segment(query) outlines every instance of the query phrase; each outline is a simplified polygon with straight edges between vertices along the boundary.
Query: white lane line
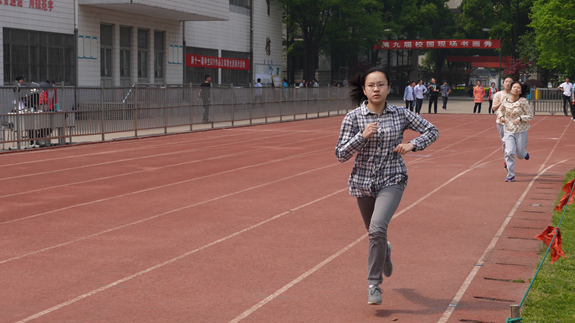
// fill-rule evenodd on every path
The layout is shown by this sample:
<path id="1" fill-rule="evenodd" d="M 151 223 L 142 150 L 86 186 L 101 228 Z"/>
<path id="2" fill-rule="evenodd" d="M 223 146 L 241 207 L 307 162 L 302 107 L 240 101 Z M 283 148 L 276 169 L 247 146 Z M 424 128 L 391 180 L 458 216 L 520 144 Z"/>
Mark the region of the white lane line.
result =
<path id="1" fill-rule="evenodd" d="M 236 323 L 244 319 L 260 308 L 262 307 L 292 287 L 317 271 L 342 254 L 356 245 L 368 236 L 367 232 L 359 238 L 354 241 L 320 263 L 311 269 L 304 273 L 281 288 L 235 318 L 228 322 L 231 323 Z"/>
<path id="2" fill-rule="evenodd" d="M 86 298 L 135 278 L 182 259 L 188 256 L 225 241 L 246 232 L 254 229 L 290 213 L 326 199 L 330 197 L 341 193 L 348 190 L 346 189 L 339 190 L 312 201 L 293 208 L 289 211 L 284 212 L 267 219 L 244 229 L 236 232 L 205 245 L 190 251 L 161 263 L 121 279 L 89 292 L 52 307 L 16 322 L 17 323 L 24 323 L 45 315 Z M 331 167 L 335 165 L 330 165 L 322 168 Z M 308 173 L 312 171 L 308 171 L 300 174 Z"/>
<path id="3" fill-rule="evenodd" d="M 554 152 L 559 142 L 563 137 L 569 126 L 569 123 L 552 150 L 548 155 L 546 159 L 540 168 L 537 175 L 533 178 L 511 211 L 509 215 L 504 221 L 485 251 L 477 263 L 478 264 L 483 264 L 487 256 L 491 253 L 503 232 L 513 216 L 515 212 L 531 188 L 533 184 L 541 175 L 554 166 L 569 160 L 573 158 L 566 159 L 556 163 L 542 170 L 545 164 Z M 474 266 L 447 308 L 437 323 L 445 323 L 449 318 L 462 298 L 465 292 L 472 282 L 481 266 Z"/>
<path id="4" fill-rule="evenodd" d="M 117 153 L 121 153 L 129 151 L 134 151 L 150 149 L 159 147 L 163 147 L 179 145 L 190 145 L 197 142 L 205 142 L 207 138 L 195 138 L 180 140 L 170 140 L 172 135 L 168 136 L 163 136 L 137 139 L 145 139 L 145 141 L 132 140 L 109 142 L 101 142 L 110 145 L 120 145 L 126 143 L 130 144 L 135 142 L 139 143 L 143 143 L 143 145 L 138 147 L 99 152 L 77 155 L 66 156 L 35 160 L 25 161 L 9 164 L 0 164 L 0 167 L 20 166 L 25 164 L 42 163 L 50 162 L 68 159 L 110 154 Z M 54 150 L 37 150 L 33 151 L 19 152 L 22 154 L 39 154 L 54 153 Z M 210 136 L 210 140 L 232 137 L 236 137 L 236 134 L 225 134 L 223 135 L 218 135 Z M 88 149 L 94 150 L 94 146 L 90 145 L 82 145 L 80 146 L 71 147 L 76 151 Z M 150 141 L 169 141 L 164 143 L 145 145 Z M 0 157 L 7 156 L 14 156 L 7 154 L 0 154 Z M 194 134 L 192 133 L 181 133 L 181 135 Z M 205 149 L 209 147 L 201 147 Z M 201 131 L 196 134 L 201 134 Z M 299 126 L 292 128 L 298 128 Z M 175 136 L 180 134 L 174 134 Z"/>
<path id="5" fill-rule="evenodd" d="M 126 176 L 148 172 L 156 171 L 171 167 L 175 167 L 207 161 L 220 159 L 248 154 L 263 150 L 269 149 L 269 147 L 262 147 L 257 149 L 244 151 L 237 153 L 217 156 L 208 158 L 173 164 L 166 165 L 138 171 L 125 173 L 114 175 L 96 178 L 88 180 L 64 184 L 45 187 L 33 190 L 24 191 L 0 196 L 0 199 L 10 197 L 21 195 L 25 195 L 41 191 L 48 190 L 69 186 L 82 184 Z M 294 141 L 276 146 L 275 148 L 283 146 L 296 144 L 327 137 L 328 135 L 323 136 L 319 136 L 309 139 Z"/>
<path id="6" fill-rule="evenodd" d="M 308 271 L 281 288 L 266 298 L 235 318 L 230 321 L 230 323 L 236 323 L 245 318 L 289 289 L 327 264 L 368 236 L 367 232 L 356 240 L 333 255 L 329 257 Z M 419 199 L 395 214 L 392 219 L 395 219 L 420 203 L 432 195 L 458 178 L 482 165 L 483 164 L 479 164 L 490 156 L 486 156 L 475 164 L 478 166 L 472 166 L 468 169 L 458 174 L 447 181 Z"/>
<path id="7" fill-rule="evenodd" d="M 261 163 L 241 167 L 229 170 L 185 180 L 171 183 L 131 192 L 106 198 L 91 201 L 77 204 L 32 215 L 7 221 L 3 222 L 0 222 L 0 225 L 3 225 L 29 219 L 70 209 L 102 202 L 151 191 L 182 184 L 217 176 L 246 169 L 279 162 L 302 157 L 309 156 L 324 152 L 322 151 L 327 149 L 319 149 L 315 151 L 290 156 Z"/>
<path id="8" fill-rule="evenodd" d="M 83 169 L 98 166 L 108 165 L 125 162 L 137 160 L 141 160 L 151 158 L 161 157 L 184 154 L 195 152 L 204 151 L 208 151 L 213 149 L 231 146 L 237 146 L 239 142 L 234 142 L 199 148 L 195 148 L 184 150 L 180 150 L 173 152 L 163 153 L 159 154 L 142 156 L 130 158 L 120 159 L 104 162 L 73 167 L 63 168 L 43 172 L 22 174 L 10 177 L 0 178 L 0 181 L 43 175 L 50 174 L 65 172 L 73 170 Z M 267 139 L 285 136 L 287 136 L 290 134 L 283 134 L 274 136 L 266 137 L 260 137 L 248 140 L 242 140 L 241 144 L 254 141 L 268 140 Z"/>
<path id="9" fill-rule="evenodd" d="M 509 222 L 536 180 L 549 169 L 557 165 L 574 158 L 569 158 L 554 164 L 541 171 L 533 178 L 504 221 L 486 249 L 476 264 L 470 272 L 439 320 L 438 323 L 446 323 L 452 313 L 455 309 L 475 277 L 481 266 L 485 261 L 488 256 L 493 250 L 495 246 Z"/>

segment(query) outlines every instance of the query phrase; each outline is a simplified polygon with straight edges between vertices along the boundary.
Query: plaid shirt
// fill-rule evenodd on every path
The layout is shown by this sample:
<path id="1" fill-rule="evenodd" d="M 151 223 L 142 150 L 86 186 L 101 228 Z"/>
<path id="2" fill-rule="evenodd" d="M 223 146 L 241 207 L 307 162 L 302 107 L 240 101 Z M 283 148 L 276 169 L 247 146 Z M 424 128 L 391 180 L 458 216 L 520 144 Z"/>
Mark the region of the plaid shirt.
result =
<path id="1" fill-rule="evenodd" d="M 376 197 L 379 191 L 388 186 L 400 183 L 407 183 L 408 176 L 404 160 L 399 153 L 393 151 L 403 140 L 404 129 L 409 129 L 419 132 L 420 136 L 410 141 L 414 146 L 413 152 L 423 150 L 438 138 L 439 132 L 435 126 L 420 116 L 404 108 L 386 103 L 386 107 L 381 115 L 377 115 L 369 110 L 364 101 L 357 109 L 348 113 L 343 120 L 339 137 L 335 152 L 338 159 L 342 163 L 348 160 L 357 153 L 353 169 L 348 182 L 351 195 L 357 197 L 371 196 Z M 368 139 L 364 138 L 362 134 L 368 123 L 378 122 L 378 132 Z"/>

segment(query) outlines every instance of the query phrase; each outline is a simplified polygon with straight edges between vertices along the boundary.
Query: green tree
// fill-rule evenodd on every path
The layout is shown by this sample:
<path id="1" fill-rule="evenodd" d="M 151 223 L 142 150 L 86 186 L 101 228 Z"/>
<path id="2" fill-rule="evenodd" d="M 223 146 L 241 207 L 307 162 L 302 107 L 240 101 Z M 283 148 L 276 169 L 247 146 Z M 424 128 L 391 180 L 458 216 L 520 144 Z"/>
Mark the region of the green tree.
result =
<path id="1" fill-rule="evenodd" d="M 302 36 L 304 51 L 304 61 L 303 78 L 308 80 L 315 77 L 316 63 L 321 52 L 328 50 L 332 43 L 343 44 L 348 48 L 368 47 L 373 46 L 380 37 L 383 28 L 379 3 L 375 0 L 359 0 L 355 1 L 343 0 L 274 0 L 282 9 L 288 34 Z"/>
<path id="2" fill-rule="evenodd" d="M 490 28 L 489 35 L 492 39 L 501 39 L 503 55 L 510 55 L 517 59 L 519 58 L 519 38 L 530 30 L 528 26 L 531 21 L 529 15 L 534 0 L 463 0 L 461 5 L 462 15 L 460 22 L 468 38 L 484 38 L 485 35 L 484 28 Z"/>
<path id="3" fill-rule="evenodd" d="M 531 17 L 532 21 L 530 25 L 535 31 L 535 43 L 539 52 L 539 56 L 537 60 L 537 64 L 545 68 L 568 75 L 575 73 L 575 55 L 573 55 L 573 49 L 575 46 L 575 2 L 571 1 L 551 0 L 536 0 L 532 9 Z"/>

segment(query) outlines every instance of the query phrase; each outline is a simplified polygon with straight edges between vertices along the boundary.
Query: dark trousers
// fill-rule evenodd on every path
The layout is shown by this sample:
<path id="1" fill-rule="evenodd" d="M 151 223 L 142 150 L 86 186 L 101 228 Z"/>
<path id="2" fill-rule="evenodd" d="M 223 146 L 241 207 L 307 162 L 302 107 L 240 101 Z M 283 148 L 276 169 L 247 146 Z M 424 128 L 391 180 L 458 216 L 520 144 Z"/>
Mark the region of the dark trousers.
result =
<path id="1" fill-rule="evenodd" d="M 571 115 L 573 120 L 575 120 L 575 104 L 571 104 Z"/>
<path id="2" fill-rule="evenodd" d="M 571 106 L 571 97 L 569 96 L 562 95 L 563 97 L 563 105 L 564 115 L 567 116 L 568 116 L 567 106 Z"/>
<path id="3" fill-rule="evenodd" d="M 429 100 L 428 113 L 431 113 L 431 108 L 433 102 L 434 105 L 434 113 L 438 113 L 437 112 L 438 96 L 436 95 L 430 95 Z"/>
<path id="4" fill-rule="evenodd" d="M 476 110 L 478 114 L 479 113 L 481 112 L 481 107 L 482 103 L 475 103 L 473 113 L 476 113 Z"/>
<path id="5" fill-rule="evenodd" d="M 442 107 L 445 111 L 447 108 L 448 97 L 447 96 L 443 96 L 442 98 L 443 102 L 443 107 Z"/>
<path id="6" fill-rule="evenodd" d="M 406 103 L 406 108 L 410 110 L 410 111 L 414 111 L 414 101 L 407 100 L 405 101 Z"/>
<path id="7" fill-rule="evenodd" d="M 489 100 L 489 105 L 488 114 L 496 113 L 492 110 L 492 106 L 493 100 Z"/>
<path id="8" fill-rule="evenodd" d="M 416 99 L 416 105 L 415 109 L 417 114 L 420 114 L 421 108 L 422 107 L 423 99 Z"/>
<path id="9" fill-rule="evenodd" d="M 211 100 L 207 99 L 205 101 L 204 99 L 203 109 L 204 107 L 204 112 L 202 121 L 206 122 L 209 121 L 209 111 L 210 101 Z"/>

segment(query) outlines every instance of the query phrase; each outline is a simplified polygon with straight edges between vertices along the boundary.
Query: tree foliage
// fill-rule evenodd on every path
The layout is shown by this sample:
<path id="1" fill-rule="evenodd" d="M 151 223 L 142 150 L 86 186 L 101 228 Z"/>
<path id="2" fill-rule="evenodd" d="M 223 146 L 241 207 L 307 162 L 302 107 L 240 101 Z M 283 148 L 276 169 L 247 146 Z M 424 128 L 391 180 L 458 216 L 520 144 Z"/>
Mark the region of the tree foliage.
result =
<path id="1" fill-rule="evenodd" d="M 575 2 L 571 1 L 555 0 L 537 0 L 533 5 L 531 17 L 532 21 L 530 25 L 535 31 L 535 43 L 539 52 L 539 56 L 537 62 L 542 67 L 565 74 L 571 74 L 575 73 L 575 56 L 573 52 L 575 45 Z"/>
<path id="2" fill-rule="evenodd" d="M 352 48 L 373 46 L 379 38 L 384 27 L 382 23 L 380 5 L 377 0 L 358 0 L 354 1 L 344 0 L 275 0 L 282 9 L 287 28 L 287 32 L 292 35 L 299 35 L 303 41 L 304 53 L 304 65 L 303 78 L 308 80 L 315 77 L 316 63 L 320 53 L 326 50 L 334 43 L 343 44 Z"/>
<path id="3" fill-rule="evenodd" d="M 484 28 L 490 29 L 489 34 L 490 38 L 495 39 L 501 39 L 503 55 L 510 55 L 517 59 L 519 58 L 519 50 L 518 46 L 520 37 L 530 30 L 528 26 L 530 22 L 529 14 L 534 0 L 463 0 L 461 6 L 462 14 L 460 22 L 466 34 L 470 38 L 485 38 L 485 33 Z"/>

